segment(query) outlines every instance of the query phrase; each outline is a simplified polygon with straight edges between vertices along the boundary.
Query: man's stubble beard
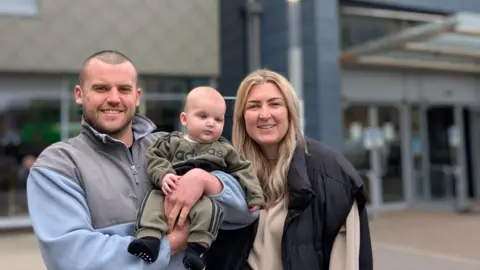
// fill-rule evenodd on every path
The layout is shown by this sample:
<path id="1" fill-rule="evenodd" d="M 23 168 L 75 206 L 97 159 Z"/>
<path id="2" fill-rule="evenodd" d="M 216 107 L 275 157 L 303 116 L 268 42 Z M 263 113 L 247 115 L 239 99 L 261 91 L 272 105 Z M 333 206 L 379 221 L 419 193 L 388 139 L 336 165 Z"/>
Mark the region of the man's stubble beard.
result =
<path id="1" fill-rule="evenodd" d="M 88 124 L 95 130 L 101 134 L 105 134 L 113 138 L 117 138 L 121 136 L 127 129 L 131 128 L 131 124 L 134 116 L 134 114 L 129 113 L 125 122 L 122 126 L 112 131 L 113 130 L 108 130 L 104 128 L 101 128 L 103 127 L 97 123 L 100 121 L 93 122 L 89 117 L 84 114 L 84 117 Z"/>

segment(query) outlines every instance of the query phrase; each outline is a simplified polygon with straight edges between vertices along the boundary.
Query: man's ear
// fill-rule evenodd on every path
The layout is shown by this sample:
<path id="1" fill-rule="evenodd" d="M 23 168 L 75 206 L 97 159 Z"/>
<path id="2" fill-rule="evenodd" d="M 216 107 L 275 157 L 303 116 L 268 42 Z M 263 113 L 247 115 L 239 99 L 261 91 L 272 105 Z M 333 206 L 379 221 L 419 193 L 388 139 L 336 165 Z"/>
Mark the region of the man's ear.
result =
<path id="1" fill-rule="evenodd" d="M 81 85 L 76 85 L 74 89 L 74 92 L 76 104 L 81 105 L 83 105 L 83 98 L 82 100 L 83 96 L 82 90 L 80 86 Z"/>
<path id="2" fill-rule="evenodd" d="M 142 92 L 142 89 L 140 88 L 139 87 L 136 91 L 136 106 L 138 107 L 140 104 Z"/>

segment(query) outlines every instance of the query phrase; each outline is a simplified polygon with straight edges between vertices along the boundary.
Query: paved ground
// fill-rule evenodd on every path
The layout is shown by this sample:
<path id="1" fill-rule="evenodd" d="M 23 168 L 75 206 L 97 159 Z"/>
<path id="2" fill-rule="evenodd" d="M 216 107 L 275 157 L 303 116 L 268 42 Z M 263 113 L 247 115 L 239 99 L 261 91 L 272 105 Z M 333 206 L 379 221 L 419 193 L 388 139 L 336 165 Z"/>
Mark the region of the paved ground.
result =
<path id="1" fill-rule="evenodd" d="M 409 211 L 382 214 L 376 217 L 371 223 L 375 265 L 375 270 L 427 270 L 431 269 L 440 270 L 480 270 L 480 215 L 459 215 L 452 213 Z M 45 270 L 34 237 L 28 232 L 6 234 L 0 234 L 0 265 L 2 270 Z"/>
<path id="2" fill-rule="evenodd" d="M 28 232 L 24 232 L 20 233 L 4 233 L 0 234 L 0 269 L 5 270 L 46 270 L 37 247 L 36 241 L 32 234 Z"/>
<path id="3" fill-rule="evenodd" d="M 413 270 L 433 269 L 438 270 L 480 270 L 480 235 L 478 231 L 480 227 L 480 214 L 460 215 L 453 213 L 411 211 L 382 214 L 372 221 L 371 225 L 375 264 L 375 269 L 402 270 L 406 269 Z"/>

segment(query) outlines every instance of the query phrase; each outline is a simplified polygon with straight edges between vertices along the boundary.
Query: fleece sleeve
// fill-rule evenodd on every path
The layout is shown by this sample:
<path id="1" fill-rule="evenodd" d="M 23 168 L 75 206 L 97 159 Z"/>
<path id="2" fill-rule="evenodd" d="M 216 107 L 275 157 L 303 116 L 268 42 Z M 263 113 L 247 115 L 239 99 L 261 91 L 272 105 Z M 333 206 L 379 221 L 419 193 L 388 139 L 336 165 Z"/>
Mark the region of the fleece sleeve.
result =
<path id="1" fill-rule="evenodd" d="M 128 245 L 133 238 L 129 236 L 123 236 L 116 234 L 105 234 L 97 231 L 92 227 L 90 215 L 83 190 L 78 184 L 62 175 L 45 168 L 33 167 L 27 180 L 27 191 L 28 205 L 33 228 L 39 243 L 40 251 L 48 270 L 61 270 L 65 269 L 76 270 L 115 270 L 119 269 L 130 270 L 158 270 L 166 269 L 170 259 L 170 246 L 166 237 L 162 238 L 159 256 L 156 262 L 149 264 L 127 252 Z"/>
<path id="2" fill-rule="evenodd" d="M 246 192 L 242 187 L 236 178 L 229 174 L 219 171 L 215 171 L 211 173 L 216 176 L 221 182 L 223 186 L 223 189 L 221 193 L 209 197 L 215 200 L 222 208 L 224 212 L 224 221 L 220 228 L 226 230 L 232 230 L 242 228 L 254 222 L 259 217 L 259 211 L 251 213 L 247 204 L 246 197 Z"/>

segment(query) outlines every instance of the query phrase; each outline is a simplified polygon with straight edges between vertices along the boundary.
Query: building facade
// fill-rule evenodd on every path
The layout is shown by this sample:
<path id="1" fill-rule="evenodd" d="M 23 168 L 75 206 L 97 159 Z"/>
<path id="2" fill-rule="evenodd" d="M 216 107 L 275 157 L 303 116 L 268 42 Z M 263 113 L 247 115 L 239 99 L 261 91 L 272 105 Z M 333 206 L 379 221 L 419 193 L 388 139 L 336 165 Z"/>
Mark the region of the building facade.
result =
<path id="1" fill-rule="evenodd" d="M 472 0 L 449 1 L 445 0 L 369 0 L 359 1 L 315 0 L 259 1 L 232 0 L 221 2 L 221 75 L 218 86 L 227 95 L 234 95 L 240 81 L 251 70 L 264 67 L 280 72 L 289 78 L 303 102 L 303 127 L 306 135 L 319 140 L 343 152 L 365 179 L 370 195 L 370 207 L 375 211 L 404 209 L 411 206 L 469 211 L 471 201 L 480 198 L 480 172 L 477 165 L 480 157 L 479 129 L 480 82 L 476 76 L 480 70 L 477 59 L 480 55 L 480 6 Z"/>
<path id="2" fill-rule="evenodd" d="M 224 136 L 230 138 L 233 103 L 237 88 L 245 75 L 258 68 L 270 68 L 288 77 L 301 97 L 303 112 L 302 125 L 307 136 L 320 140 L 344 153 L 364 178 L 370 193 L 370 207 L 376 212 L 417 206 L 467 211 L 470 201 L 480 198 L 480 151 L 480 98 L 477 59 L 480 55 L 479 26 L 480 5 L 475 5 L 473 0 L 298 0 L 150 1 L 142 6 L 126 0 L 119 0 L 114 7 L 98 1 L 8 0 L 0 3 L 0 168 L 0 227 L 29 226 L 25 192 L 25 181 L 31 159 L 51 143 L 73 136 L 79 132 L 80 111 L 73 100 L 73 88 L 77 82 L 78 68 L 86 56 L 101 49 L 117 49 L 132 58 L 139 70 L 139 85 L 144 90 L 139 111 L 152 119 L 162 131 L 180 129 L 178 118 L 186 92 L 196 85 L 216 84 L 227 100 L 228 110 Z"/>
<path id="3" fill-rule="evenodd" d="M 140 86 L 143 90 L 142 101 L 139 111 L 152 119 L 160 130 L 172 131 L 179 128 L 179 118 L 186 92 L 194 86 L 214 83 L 219 75 L 219 4 L 214 0 L 191 1 L 187 0 L 163 1 L 149 1 L 140 5 L 131 1 L 119 0 L 114 4 L 100 1 L 9 0 L 0 2 L 0 172 L 0 227 L 29 226 L 25 187 L 26 178 L 32 159 L 50 144 L 78 134 L 81 113 L 74 101 L 73 88 L 78 82 L 77 75 L 84 58 L 99 50 L 110 49 L 119 50 L 131 58 L 138 68 Z"/>

